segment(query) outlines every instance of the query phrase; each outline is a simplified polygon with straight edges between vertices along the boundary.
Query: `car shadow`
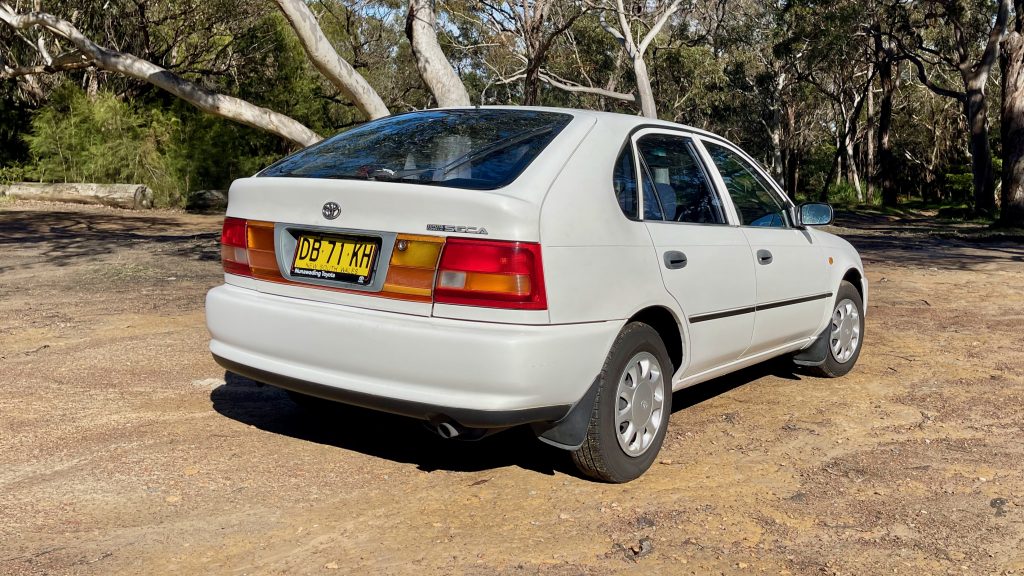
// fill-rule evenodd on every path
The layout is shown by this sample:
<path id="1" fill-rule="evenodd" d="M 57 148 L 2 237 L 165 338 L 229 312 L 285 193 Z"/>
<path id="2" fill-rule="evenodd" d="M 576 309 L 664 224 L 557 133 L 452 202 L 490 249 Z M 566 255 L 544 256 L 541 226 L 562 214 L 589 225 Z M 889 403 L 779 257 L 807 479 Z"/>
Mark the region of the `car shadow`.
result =
<path id="1" fill-rule="evenodd" d="M 747 384 L 768 376 L 791 380 L 802 380 L 805 376 L 801 374 L 798 368 L 788 356 L 781 356 L 713 379 L 705 382 L 682 389 L 674 393 L 672 407 L 674 413 L 699 404 Z"/>
<path id="2" fill-rule="evenodd" d="M 346 405 L 326 403 L 314 410 L 297 406 L 284 391 L 226 371 L 224 384 L 214 389 L 210 395 L 213 407 L 221 415 L 268 432 L 399 462 L 414 464 L 423 471 L 475 472 L 513 466 L 547 475 L 558 473 L 580 476 L 567 453 L 539 441 L 528 426 L 517 427 L 474 441 L 445 440 L 430 431 L 423 421 Z M 746 384 L 769 375 L 787 378 L 798 378 L 789 367 L 793 364 L 773 361 L 759 365 L 676 392 L 673 396 L 673 413 L 691 407 Z"/>
<path id="3" fill-rule="evenodd" d="M 542 443 L 535 438 L 528 427 L 518 427 L 474 441 L 445 440 L 428 430 L 424 421 L 347 405 L 324 403 L 314 410 L 298 407 L 284 391 L 229 372 L 225 372 L 225 383 L 212 391 L 210 397 L 215 411 L 227 417 L 263 430 L 318 444 L 332 446 L 398 462 L 415 464 L 422 471 L 474 472 L 510 466 L 515 466 L 552 476 L 556 471 L 573 474 L 575 469 L 559 450 Z"/>

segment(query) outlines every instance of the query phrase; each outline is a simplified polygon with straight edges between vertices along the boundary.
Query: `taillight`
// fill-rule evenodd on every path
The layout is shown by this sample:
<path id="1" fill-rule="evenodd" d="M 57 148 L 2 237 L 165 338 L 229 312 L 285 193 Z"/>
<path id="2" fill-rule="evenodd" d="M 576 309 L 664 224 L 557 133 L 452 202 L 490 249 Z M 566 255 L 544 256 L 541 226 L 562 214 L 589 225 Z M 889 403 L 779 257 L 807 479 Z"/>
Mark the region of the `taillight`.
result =
<path id="1" fill-rule="evenodd" d="M 429 302 L 439 255 L 444 241 L 443 237 L 401 234 L 397 236 L 382 291 L 382 295 L 396 298 Z"/>
<path id="2" fill-rule="evenodd" d="M 400 234 L 396 239 L 382 288 L 376 295 L 396 299 L 524 310 L 545 310 L 547 306 L 543 277 L 540 245 L 535 243 L 495 241 Z M 226 273 L 288 283 L 279 271 L 275 246 L 275 223 L 226 217 L 223 223 L 221 242 L 223 268 Z M 319 288 L 350 292 L 343 285 Z"/>
<path id="3" fill-rule="evenodd" d="M 247 225 L 247 230 L 246 234 L 249 266 L 254 277 L 271 280 L 282 280 L 278 265 L 274 247 L 274 223 L 270 222 L 248 220 Z"/>
<path id="4" fill-rule="evenodd" d="M 445 244 L 441 256 L 434 293 L 434 302 L 441 303 L 527 310 L 544 310 L 547 306 L 544 286 L 540 244 L 534 243 L 491 241 L 456 238 L 449 238 Z"/>
<path id="5" fill-rule="evenodd" d="M 221 242 L 222 248 L 222 262 L 223 268 L 226 273 L 248 276 L 252 275 L 249 264 L 246 234 L 246 220 L 232 217 L 226 217 L 223 222 Z"/>
<path id="6" fill-rule="evenodd" d="M 267 279 L 280 279 L 274 248 L 274 226 L 273 222 L 251 221 L 238 218 L 226 217 L 223 224 L 221 241 L 222 245 L 222 262 L 224 271 L 228 273 Z"/>

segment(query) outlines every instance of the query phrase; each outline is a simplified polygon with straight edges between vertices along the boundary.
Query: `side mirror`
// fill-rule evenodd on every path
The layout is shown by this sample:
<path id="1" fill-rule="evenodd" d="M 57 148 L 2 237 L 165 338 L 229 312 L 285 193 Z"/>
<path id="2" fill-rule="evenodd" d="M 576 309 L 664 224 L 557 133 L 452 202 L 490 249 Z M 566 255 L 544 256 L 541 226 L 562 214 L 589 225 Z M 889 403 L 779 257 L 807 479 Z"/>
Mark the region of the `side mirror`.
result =
<path id="1" fill-rule="evenodd" d="M 824 226 L 832 224 L 834 220 L 834 212 L 832 207 L 826 203 L 809 202 L 802 204 L 797 207 L 797 226 Z"/>

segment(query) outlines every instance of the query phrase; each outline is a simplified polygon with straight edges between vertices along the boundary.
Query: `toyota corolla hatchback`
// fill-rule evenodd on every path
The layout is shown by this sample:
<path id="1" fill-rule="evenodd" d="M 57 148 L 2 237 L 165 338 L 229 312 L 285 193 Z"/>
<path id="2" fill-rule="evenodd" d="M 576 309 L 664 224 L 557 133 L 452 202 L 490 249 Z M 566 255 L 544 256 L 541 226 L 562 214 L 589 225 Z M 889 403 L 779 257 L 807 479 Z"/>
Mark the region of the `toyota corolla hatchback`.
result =
<path id="1" fill-rule="evenodd" d="M 631 116 L 577 110 L 485 107 L 414 112 L 372 121 L 293 154 L 252 177 L 233 182 L 222 237 L 224 284 L 209 291 L 206 306 L 212 354 L 225 369 L 291 392 L 298 401 L 315 397 L 423 419 L 444 437 L 478 438 L 488 431 L 529 424 L 542 441 L 566 449 L 584 474 L 606 481 L 625 482 L 640 476 L 654 461 L 666 435 L 674 391 L 783 354 L 821 376 L 842 376 L 854 366 L 862 346 L 867 287 L 859 254 L 844 240 L 810 227 L 831 223 L 833 210 L 825 204 L 794 205 L 748 154 L 716 135 L 684 126 Z"/>

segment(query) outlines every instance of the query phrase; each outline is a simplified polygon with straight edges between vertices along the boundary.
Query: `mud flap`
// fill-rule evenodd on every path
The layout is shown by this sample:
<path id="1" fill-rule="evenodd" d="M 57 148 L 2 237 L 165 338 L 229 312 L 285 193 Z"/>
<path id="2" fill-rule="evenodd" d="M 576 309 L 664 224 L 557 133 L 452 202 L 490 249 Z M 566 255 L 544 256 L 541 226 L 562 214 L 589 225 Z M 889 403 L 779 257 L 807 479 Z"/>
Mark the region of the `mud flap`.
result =
<path id="1" fill-rule="evenodd" d="M 796 365 L 803 366 L 814 367 L 822 365 L 826 360 L 829 353 L 829 341 L 831 325 L 827 325 L 810 346 L 800 351 L 793 356 L 793 361 Z"/>
<path id="2" fill-rule="evenodd" d="M 583 396 L 562 419 L 552 424 L 534 424 L 533 429 L 541 441 L 558 448 L 572 451 L 579 449 L 585 439 L 599 388 L 599 381 L 596 377 L 591 386 Z"/>

